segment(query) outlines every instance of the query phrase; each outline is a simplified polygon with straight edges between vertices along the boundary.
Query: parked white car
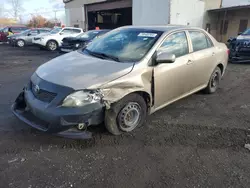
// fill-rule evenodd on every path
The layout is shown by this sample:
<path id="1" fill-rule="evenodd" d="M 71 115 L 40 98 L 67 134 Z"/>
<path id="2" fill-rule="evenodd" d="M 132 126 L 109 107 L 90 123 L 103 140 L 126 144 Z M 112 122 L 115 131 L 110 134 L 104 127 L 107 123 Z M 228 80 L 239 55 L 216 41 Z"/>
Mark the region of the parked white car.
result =
<path id="1" fill-rule="evenodd" d="M 68 37 L 74 37 L 80 34 L 81 33 L 83 33 L 83 30 L 80 28 L 68 27 L 64 27 L 66 28 L 56 28 L 52 30 L 49 34 L 45 35 L 39 35 L 33 38 L 32 42 L 33 44 L 39 46 L 40 48 L 44 48 L 52 51 L 58 50 L 56 49 L 61 46 L 62 40 L 63 38 Z"/>

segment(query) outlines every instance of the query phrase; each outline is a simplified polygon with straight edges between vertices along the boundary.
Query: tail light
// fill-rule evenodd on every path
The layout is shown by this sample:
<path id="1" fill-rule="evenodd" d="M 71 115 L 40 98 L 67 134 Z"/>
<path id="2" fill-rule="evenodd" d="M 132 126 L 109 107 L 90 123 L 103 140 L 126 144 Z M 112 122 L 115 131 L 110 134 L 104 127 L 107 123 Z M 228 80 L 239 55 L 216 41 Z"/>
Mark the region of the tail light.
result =
<path id="1" fill-rule="evenodd" d="M 227 50 L 227 54 L 229 55 L 230 54 L 230 50 L 228 48 Z"/>

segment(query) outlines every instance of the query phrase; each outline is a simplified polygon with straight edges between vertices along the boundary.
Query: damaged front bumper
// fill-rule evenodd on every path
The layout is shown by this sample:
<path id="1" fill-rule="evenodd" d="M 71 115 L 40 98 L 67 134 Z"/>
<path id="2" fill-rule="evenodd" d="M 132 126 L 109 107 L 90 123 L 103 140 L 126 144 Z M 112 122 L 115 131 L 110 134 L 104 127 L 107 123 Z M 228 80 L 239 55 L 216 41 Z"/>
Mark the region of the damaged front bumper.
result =
<path id="1" fill-rule="evenodd" d="M 51 108 L 46 108 L 46 105 L 34 98 L 29 90 L 23 90 L 17 98 L 15 102 L 12 106 L 12 111 L 16 117 L 30 126 L 41 131 L 50 133 L 69 138 L 80 139 L 87 139 L 91 138 L 91 133 L 86 130 L 82 131 L 77 128 L 80 123 L 86 128 L 91 125 L 98 125 L 102 123 L 104 118 L 104 105 L 100 103 L 91 104 L 84 107 L 76 108 L 67 108 L 58 106 Z"/>

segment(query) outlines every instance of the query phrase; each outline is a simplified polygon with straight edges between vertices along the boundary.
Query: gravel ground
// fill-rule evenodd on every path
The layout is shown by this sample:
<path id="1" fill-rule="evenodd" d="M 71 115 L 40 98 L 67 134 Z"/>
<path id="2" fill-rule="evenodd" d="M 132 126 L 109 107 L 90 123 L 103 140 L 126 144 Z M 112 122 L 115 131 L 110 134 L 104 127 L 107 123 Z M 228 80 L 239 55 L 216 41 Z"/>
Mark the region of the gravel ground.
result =
<path id="1" fill-rule="evenodd" d="M 116 137 L 109 135 L 101 124 L 100 128 L 94 130 L 94 137 L 90 140 L 71 140 L 41 133 L 28 127 L 13 116 L 10 110 L 10 106 L 37 67 L 58 55 L 57 53 L 52 53 L 31 47 L 23 49 L 14 48 L 1 44 L 0 49 L 0 181 L 0 187 L 39 188 L 97 187 L 117 187 L 121 188 L 134 187 L 239 187 L 250 187 L 250 151 L 244 148 L 245 143 L 250 143 L 250 101 L 249 97 L 250 89 L 250 64 L 230 64 L 217 93 L 213 95 L 204 95 L 200 93 L 195 94 L 169 106 L 150 116 L 143 127 L 132 133 Z"/>

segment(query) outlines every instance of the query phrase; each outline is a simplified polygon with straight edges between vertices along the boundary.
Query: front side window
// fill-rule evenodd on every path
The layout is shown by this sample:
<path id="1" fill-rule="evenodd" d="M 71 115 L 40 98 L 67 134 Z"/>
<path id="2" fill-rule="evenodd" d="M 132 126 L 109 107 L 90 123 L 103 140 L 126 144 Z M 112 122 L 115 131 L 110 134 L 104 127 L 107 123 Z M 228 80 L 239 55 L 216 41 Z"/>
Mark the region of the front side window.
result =
<path id="1" fill-rule="evenodd" d="M 37 35 L 38 34 L 38 30 L 31 30 L 30 34 L 33 35 Z"/>
<path id="2" fill-rule="evenodd" d="M 165 52 L 170 54 L 174 54 L 176 57 L 180 57 L 185 55 L 189 53 L 189 50 L 187 38 L 185 32 L 180 32 L 171 35 L 167 37 L 159 49 L 159 51 Z"/>
<path id="3" fill-rule="evenodd" d="M 61 30 L 61 28 L 56 28 L 51 31 L 49 32 L 52 34 L 56 34 L 60 32 Z"/>
<path id="4" fill-rule="evenodd" d="M 192 41 L 193 49 L 194 52 L 209 48 L 213 46 L 213 45 L 210 39 L 203 33 L 199 31 L 189 31 L 191 40 Z"/>
<path id="5" fill-rule="evenodd" d="M 90 44 L 88 46 L 84 51 L 91 52 L 108 55 L 111 56 L 115 56 L 121 61 L 138 61 L 142 59 L 148 52 L 153 46 L 162 34 L 164 32 L 146 29 L 124 28 L 126 29 L 117 29 L 106 34 L 98 40 L 95 40 Z"/>
<path id="6" fill-rule="evenodd" d="M 72 29 L 73 33 L 80 33 L 81 31 L 82 30 L 76 29 Z"/>

